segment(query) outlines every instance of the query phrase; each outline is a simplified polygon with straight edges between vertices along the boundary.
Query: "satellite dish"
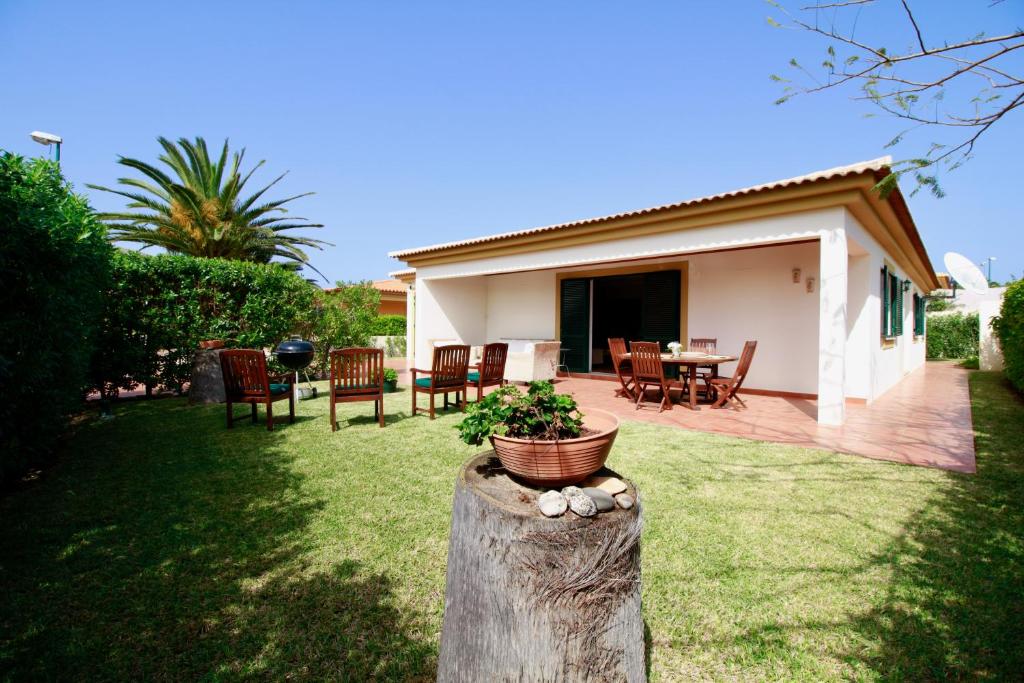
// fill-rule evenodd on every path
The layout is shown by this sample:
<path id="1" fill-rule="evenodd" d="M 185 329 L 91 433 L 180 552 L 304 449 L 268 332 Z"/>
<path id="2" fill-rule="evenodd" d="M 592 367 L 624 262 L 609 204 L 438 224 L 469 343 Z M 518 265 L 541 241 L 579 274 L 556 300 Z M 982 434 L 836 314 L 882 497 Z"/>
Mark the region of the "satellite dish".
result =
<path id="1" fill-rule="evenodd" d="M 961 254 L 954 252 L 949 252 L 944 255 L 944 263 L 946 268 L 955 280 L 963 289 L 979 294 L 987 292 L 989 288 L 988 280 L 978 267 L 969 259 Z"/>

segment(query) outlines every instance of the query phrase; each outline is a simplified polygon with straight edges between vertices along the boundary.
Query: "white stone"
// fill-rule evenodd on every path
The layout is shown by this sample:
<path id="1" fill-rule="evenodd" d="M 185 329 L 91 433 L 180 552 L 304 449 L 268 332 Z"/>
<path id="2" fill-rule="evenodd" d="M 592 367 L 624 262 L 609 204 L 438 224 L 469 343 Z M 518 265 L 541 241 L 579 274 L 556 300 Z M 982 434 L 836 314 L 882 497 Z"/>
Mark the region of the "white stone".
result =
<path id="1" fill-rule="evenodd" d="M 635 503 L 633 497 L 628 494 L 624 493 L 620 493 L 614 497 L 615 502 L 622 508 L 627 510 L 631 508 Z"/>
<path id="2" fill-rule="evenodd" d="M 558 491 L 550 490 L 541 495 L 538 499 L 537 503 L 540 510 L 546 517 L 558 517 L 565 513 L 568 507 L 568 503 L 565 497 Z"/>

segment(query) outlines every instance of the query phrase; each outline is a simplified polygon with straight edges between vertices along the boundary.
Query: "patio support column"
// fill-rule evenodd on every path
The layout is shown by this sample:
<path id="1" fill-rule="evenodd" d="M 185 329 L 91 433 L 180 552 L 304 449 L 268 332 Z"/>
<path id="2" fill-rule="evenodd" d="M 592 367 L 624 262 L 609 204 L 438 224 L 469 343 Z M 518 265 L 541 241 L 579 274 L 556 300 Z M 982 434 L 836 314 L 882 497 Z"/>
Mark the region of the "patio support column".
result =
<path id="1" fill-rule="evenodd" d="M 418 367 L 415 364 L 415 338 L 416 320 L 415 316 L 416 310 L 416 292 L 417 290 L 415 278 L 407 287 L 406 305 L 407 309 L 406 314 L 406 324 L 407 328 L 406 335 L 406 368 Z"/>
<path id="2" fill-rule="evenodd" d="M 834 228 L 821 231 L 819 255 L 819 284 L 818 381 L 818 409 L 817 420 L 820 424 L 841 425 L 845 418 L 845 381 L 847 318 L 847 283 L 848 255 L 846 235 L 844 228 Z"/>

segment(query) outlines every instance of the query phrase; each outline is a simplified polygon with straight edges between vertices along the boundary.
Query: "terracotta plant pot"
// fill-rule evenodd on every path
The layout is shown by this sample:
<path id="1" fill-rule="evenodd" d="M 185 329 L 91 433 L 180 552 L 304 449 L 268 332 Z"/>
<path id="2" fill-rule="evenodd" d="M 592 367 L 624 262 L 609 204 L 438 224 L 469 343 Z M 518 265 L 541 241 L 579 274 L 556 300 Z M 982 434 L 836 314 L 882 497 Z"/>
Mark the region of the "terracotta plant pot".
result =
<path id="1" fill-rule="evenodd" d="M 580 482 L 598 470 L 604 465 L 618 432 L 619 420 L 614 414 L 598 409 L 588 409 L 584 415 L 584 426 L 599 432 L 582 438 L 548 441 L 520 439 L 494 435 L 490 438 L 494 451 L 505 469 L 520 480 L 536 486 L 559 487 Z"/>
<path id="2" fill-rule="evenodd" d="M 224 340 L 218 340 L 205 340 L 199 342 L 199 348 L 206 350 L 210 350 L 224 348 L 225 344 Z"/>

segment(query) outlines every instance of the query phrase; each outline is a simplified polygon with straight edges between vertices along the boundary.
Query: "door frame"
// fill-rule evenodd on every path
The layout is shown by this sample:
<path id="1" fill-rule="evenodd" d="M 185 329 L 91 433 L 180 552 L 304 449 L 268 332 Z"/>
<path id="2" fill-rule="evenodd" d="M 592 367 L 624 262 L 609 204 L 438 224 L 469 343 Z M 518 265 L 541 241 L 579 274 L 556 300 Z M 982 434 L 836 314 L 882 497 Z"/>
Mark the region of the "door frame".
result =
<path id="1" fill-rule="evenodd" d="M 610 276 L 642 274 L 677 269 L 680 273 L 680 308 L 679 315 L 680 343 L 688 339 L 688 282 L 689 260 L 682 259 L 673 261 L 650 264 L 637 264 L 619 267 L 608 267 L 586 270 L 561 271 L 556 273 L 555 288 L 555 340 L 561 340 L 561 282 L 566 279 L 591 279 Z M 592 368 L 591 352 L 593 345 L 593 287 L 591 283 L 590 290 L 590 301 L 589 332 L 591 340 L 591 349 L 587 349 L 587 367 Z"/>

